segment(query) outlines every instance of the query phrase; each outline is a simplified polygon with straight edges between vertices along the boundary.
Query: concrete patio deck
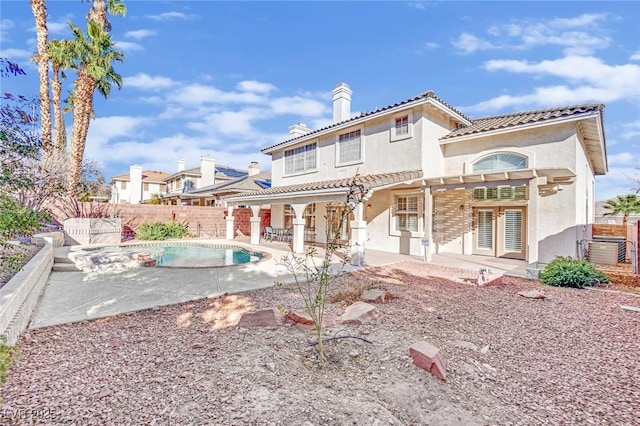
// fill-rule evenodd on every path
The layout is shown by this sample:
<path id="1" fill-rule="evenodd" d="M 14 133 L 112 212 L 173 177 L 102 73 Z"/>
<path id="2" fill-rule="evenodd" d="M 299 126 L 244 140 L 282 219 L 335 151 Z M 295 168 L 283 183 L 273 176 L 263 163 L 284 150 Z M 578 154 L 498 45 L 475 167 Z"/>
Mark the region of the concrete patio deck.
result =
<path id="1" fill-rule="evenodd" d="M 269 287 L 276 282 L 293 282 L 293 277 L 277 262 L 290 251 L 288 245 L 281 243 L 264 243 L 257 247 L 251 246 L 242 240 L 202 240 L 203 243 L 222 244 L 233 244 L 267 252 L 272 256 L 268 259 L 248 264 L 214 268 L 166 268 L 154 267 L 102 272 L 56 272 L 52 273 L 30 324 L 31 329 L 98 318 L 209 297 L 214 297 L 227 293 L 235 293 Z M 527 262 L 476 256 L 442 255 L 433 255 L 431 264 L 477 271 L 483 267 L 489 267 L 493 273 L 505 273 L 524 276 Z M 402 261 L 423 262 L 423 258 L 368 250 L 364 267 L 345 266 L 344 272 L 391 264 Z M 333 264 L 336 271 L 341 267 L 341 261 L 337 256 Z M 56 250 L 59 255 L 70 248 L 64 247 Z"/>

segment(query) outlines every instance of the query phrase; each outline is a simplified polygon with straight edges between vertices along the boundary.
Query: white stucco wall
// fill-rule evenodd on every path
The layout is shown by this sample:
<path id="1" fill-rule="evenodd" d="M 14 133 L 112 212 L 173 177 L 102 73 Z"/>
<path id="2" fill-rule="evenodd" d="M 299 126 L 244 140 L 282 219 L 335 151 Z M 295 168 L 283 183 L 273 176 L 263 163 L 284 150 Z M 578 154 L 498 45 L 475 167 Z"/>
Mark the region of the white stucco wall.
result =
<path id="1" fill-rule="evenodd" d="M 446 124 L 443 119 L 430 115 L 426 108 L 419 106 L 352 126 L 339 129 L 328 134 L 303 142 L 298 146 L 303 146 L 315 141 L 318 145 L 317 170 L 284 177 L 284 151 L 292 148 L 291 146 L 272 154 L 272 178 L 273 186 L 279 186 L 351 177 L 357 173 L 364 174 L 372 174 L 423 169 L 424 167 L 441 170 L 443 161 L 441 152 L 437 142 L 438 138 L 449 131 L 442 126 Z M 344 166 L 337 164 L 336 144 L 339 134 L 360 129 L 364 138 L 363 153 L 363 162 Z M 395 124 L 395 117 L 407 114 L 410 113 L 411 137 L 392 141 L 391 129 Z"/>

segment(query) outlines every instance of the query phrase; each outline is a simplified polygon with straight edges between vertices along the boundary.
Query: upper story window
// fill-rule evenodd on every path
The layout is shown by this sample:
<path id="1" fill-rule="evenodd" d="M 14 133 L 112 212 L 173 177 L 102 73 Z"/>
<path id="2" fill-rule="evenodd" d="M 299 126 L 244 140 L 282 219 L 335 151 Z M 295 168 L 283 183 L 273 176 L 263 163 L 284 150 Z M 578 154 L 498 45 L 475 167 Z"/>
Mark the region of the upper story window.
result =
<path id="1" fill-rule="evenodd" d="M 317 165 L 317 143 L 314 143 L 288 150 L 284 152 L 285 162 L 285 174 L 292 174 L 316 169 Z"/>
<path id="2" fill-rule="evenodd" d="M 403 115 L 405 116 L 397 117 L 395 119 L 395 134 L 399 136 L 401 135 L 405 135 L 409 133 L 408 116 L 409 115 Z"/>
<path id="3" fill-rule="evenodd" d="M 121 181 L 121 189 L 126 190 L 127 188 L 127 181 Z"/>
<path id="4" fill-rule="evenodd" d="M 485 157 L 477 161 L 473 165 L 473 173 L 478 173 L 513 170 L 523 169 L 527 168 L 527 157 L 513 153 L 497 153 Z"/>
<path id="5" fill-rule="evenodd" d="M 149 183 L 145 182 L 144 184 L 143 182 L 143 191 L 149 191 Z"/>
<path id="6" fill-rule="evenodd" d="M 390 132 L 391 132 L 391 141 L 395 141 L 400 140 L 411 138 L 413 133 L 413 117 L 411 111 L 406 111 L 393 116 Z"/>
<path id="7" fill-rule="evenodd" d="M 339 135 L 338 140 L 338 164 L 350 163 L 360 161 L 362 160 L 362 140 L 361 129 L 356 130 L 345 133 Z"/>

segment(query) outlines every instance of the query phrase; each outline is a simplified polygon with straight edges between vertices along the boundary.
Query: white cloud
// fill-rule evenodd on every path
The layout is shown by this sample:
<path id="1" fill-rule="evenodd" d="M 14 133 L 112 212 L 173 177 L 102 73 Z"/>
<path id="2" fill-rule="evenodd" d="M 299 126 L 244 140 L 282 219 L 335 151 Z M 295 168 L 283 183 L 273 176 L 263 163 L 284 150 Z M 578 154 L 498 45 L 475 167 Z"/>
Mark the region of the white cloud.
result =
<path id="1" fill-rule="evenodd" d="M 282 97 L 271 100 L 270 105 L 272 111 L 277 115 L 290 114 L 306 117 L 315 117 L 323 115 L 326 111 L 327 107 L 325 104 L 314 99 L 303 98 L 299 96 L 295 96 L 291 97 Z"/>
<path id="2" fill-rule="evenodd" d="M 609 65 L 594 57 L 570 56 L 558 59 L 532 62 L 518 60 L 492 60 L 485 63 L 484 68 L 491 72 L 502 71 L 519 74 L 532 74 L 538 77 L 555 77 L 561 79 L 564 83 L 548 86 L 536 87 L 532 92 L 520 95 L 502 95 L 466 108 L 470 111 L 485 113 L 489 111 L 499 110 L 511 107 L 562 105 L 586 102 L 608 102 L 620 100 L 627 100 L 636 101 L 640 96 L 640 65 L 633 64 L 617 65 Z"/>
<path id="3" fill-rule="evenodd" d="M 632 185 L 631 178 L 633 177 L 640 178 L 637 167 L 632 166 L 624 166 L 618 167 L 610 165 L 608 174 L 604 176 L 596 176 L 596 200 L 601 201 L 607 200 L 623 194 L 632 193 Z"/>
<path id="4" fill-rule="evenodd" d="M 115 47 L 120 50 L 127 52 L 127 51 L 131 52 L 132 51 L 140 51 L 145 49 L 140 45 L 140 44 L 132 42 L 122 41 L 116 41 L 115 43 Z"/>
<path id="5" fill-rule="evenodd" d="M 278 89 L 274 85 L 269 83 L 265 83 L 253 80 L 245 80 L 247 81 L 242 81 L 237 84 L 237 89 L 246 92 L 264 93 L 268 93 Z"/>
<path id="6" fill-rule="evenodd" d="M 142 38 L 153 36 L 157 34 L 156 31 L 152 30 L 144 29 L 138 29 L 140 30 L 129 31 L 125 33 L 125 37 L 132 38 L 139 40 L 144 39 Z"/>
<path id="7" fill-rule="evenodd" d="M 631 61 L 640 61 L 640 51 L 637 51 L 631 55 L 630 58 Z"/>
<path id="8" fill-rule="evenodd" d="M 463 54 L 468 54 L 480 50 L 498 49 L 505 50 L 519 50 L 528 49 L 538 46 L 554 45 L 563 48 L 564 55 L 588 55 L 598 49 L 606 49 L 611 43 L 611 39 L 598 25 L 606 20 L 606 14 L 583 14 L 575 17 L 565 18 L 558 18 L 548 21 L 516 21 L 492 26 L 487 29 L 488 39 L 468 33 L 462 33 L 459 38 L 451 43 Z"/>
<path id="9" fill-rule="evenodd" d="M 412 8 L 422 10 L 426 9 L 424 3 L 420 2 L 408 2 L 407 5 Z"/>
<path id="10" fill-rule="evenodd" d="M 176 102 L 185 105 L 225 104 L 232 103 L 245 103 L 254 104 L 263 103 L 265 99 L 257 94 L 248 92 L 225 92 L 213 86 L 209 86 L 198 84 L 192 84 L 175 91 L 170 94 L 169 99 L 170 102 Z"/>
<path id="11" fill-rule="evenodd" d="M 27 59 L 35 54 L 35 52 L 22 49 L 17 49 L 11 48 L 9 49 L 4 49 L 0 50 L 0 56 L 14 61 L 18 60 Z"/>
<path id="12" fill-rule="evenodd" d="M 234 135 L 248 135 L 255 132 L 251 123 L 253 119 L 260 118 L 261 110 L 257 109 L 247 109 L 249 110 L 231 111 L 224 111 L 207 116 L 204 121 L 188 123 L 186 127 L 196 130 L 204 131 L 209 134 Z"/>
<path id="13" fill-rule="evenodd" d="M 492 43 L 488 41 L 467 33 L 464 33 L 459 36 L 459 38 L 451 43 L 459 50 L 464 54 L 472 53 L 478 50 L 484 50 L 496 48 Z"/>
<path id="14" fill-rule="evenodd" d="M 69 25 L 67 21 L 61 22 L 63 21 L 58 21 L 60 22 L 48 22 L 47 24 L 47 28 L 50 35 L 55 35 L 64 34 L 71 31 Z"/>
<path id="15" fill-rule="evenodd" d="M 613 154 L 609 154 L 607 157 L 610 165 L 627 165 L 640 167 L 640 160 L 638 157 L 637 153 L 623 152 Z"/>
<path id="16" fill-rule="evenodd" d="M 0 20 L 0 37 L 5 41 L 9 39 L 10 30 L 15 26 L 14 22 L 11 20 L 7 19 L 4 19 Z"/>
<path id="17" fill-rule="evenodd" d="M 640 136 L 640 120 L 637 120 L 637 121 L 625 124 L 623 127 L 622 137 L 625 139 L 630 139 L 634 137 Z"/>
<path id="18" fill-rule="evenodd" d="M 167 12 L 155 15 L 146 15 L 145 17 L 152 20 L 159 21 L 182 20 L 192 19 L 197 18 L 197 15 L 188 15 L 182 12 L 170 11 L 172 12 Z"/>
<path id="19" fill-rule="evenodd" d="M 159 76 L 151 76 L 145 73 L 140 73 L 130 77 L 125 77 L 123 80 L 123 86 L 130 87 L 140 89 L 146 89 L 153 90 L 164 89 L 175 85 L 176 83 L 171 78 Z"/>

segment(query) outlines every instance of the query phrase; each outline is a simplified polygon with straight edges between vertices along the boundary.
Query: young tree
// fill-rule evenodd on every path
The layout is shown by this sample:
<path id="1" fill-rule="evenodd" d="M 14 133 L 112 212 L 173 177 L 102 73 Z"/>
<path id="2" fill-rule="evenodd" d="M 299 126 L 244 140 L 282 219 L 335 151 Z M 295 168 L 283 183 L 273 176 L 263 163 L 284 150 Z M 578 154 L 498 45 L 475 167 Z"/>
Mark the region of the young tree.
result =
<path id="1" fill-rule="evenodd" d="M 342 271 L 331 271 L 334 254 L 340 249 L 341 229 L 351 215 L 361 203 L 366 196 L 364 186 L 358 183 L 357 176 L 351 180 L 347 189 L 346 199 L 344 203 L 331 203 L 327 204 L 326 226 L 325 230 L 326 246 L 323 256 L 317 261 L 317 252 L 314 247 L 309 248 L 304 256 L 293 254 L 285 256 L 279 261 L 293 276 L 299 292 L 303 298 L 306 310 L 313 322 L 316 341 L 318 364 L 321 367 L 325 366 L 326 360 L 323 337 L 324 333 L 324 312 L 332 280 Z M 339 217 L 334 217 L 333 226 L 329 223 L 333 211 L 339 212 Z M 342 266 L 344 267 L 346 260 L 342 260 Z"/>
<path id="2" fill-rule="evenodd" d="M 627 195 L 619 195 L 614 199 L 607 200 L 602 207 L 608 211 L 603 216 L 613 216 L 621 214 L 623 215 L 623 224 L 627 226 L 630 214 L 640 213 L 640 196 L 636 194 L 629 194 Z"/>

